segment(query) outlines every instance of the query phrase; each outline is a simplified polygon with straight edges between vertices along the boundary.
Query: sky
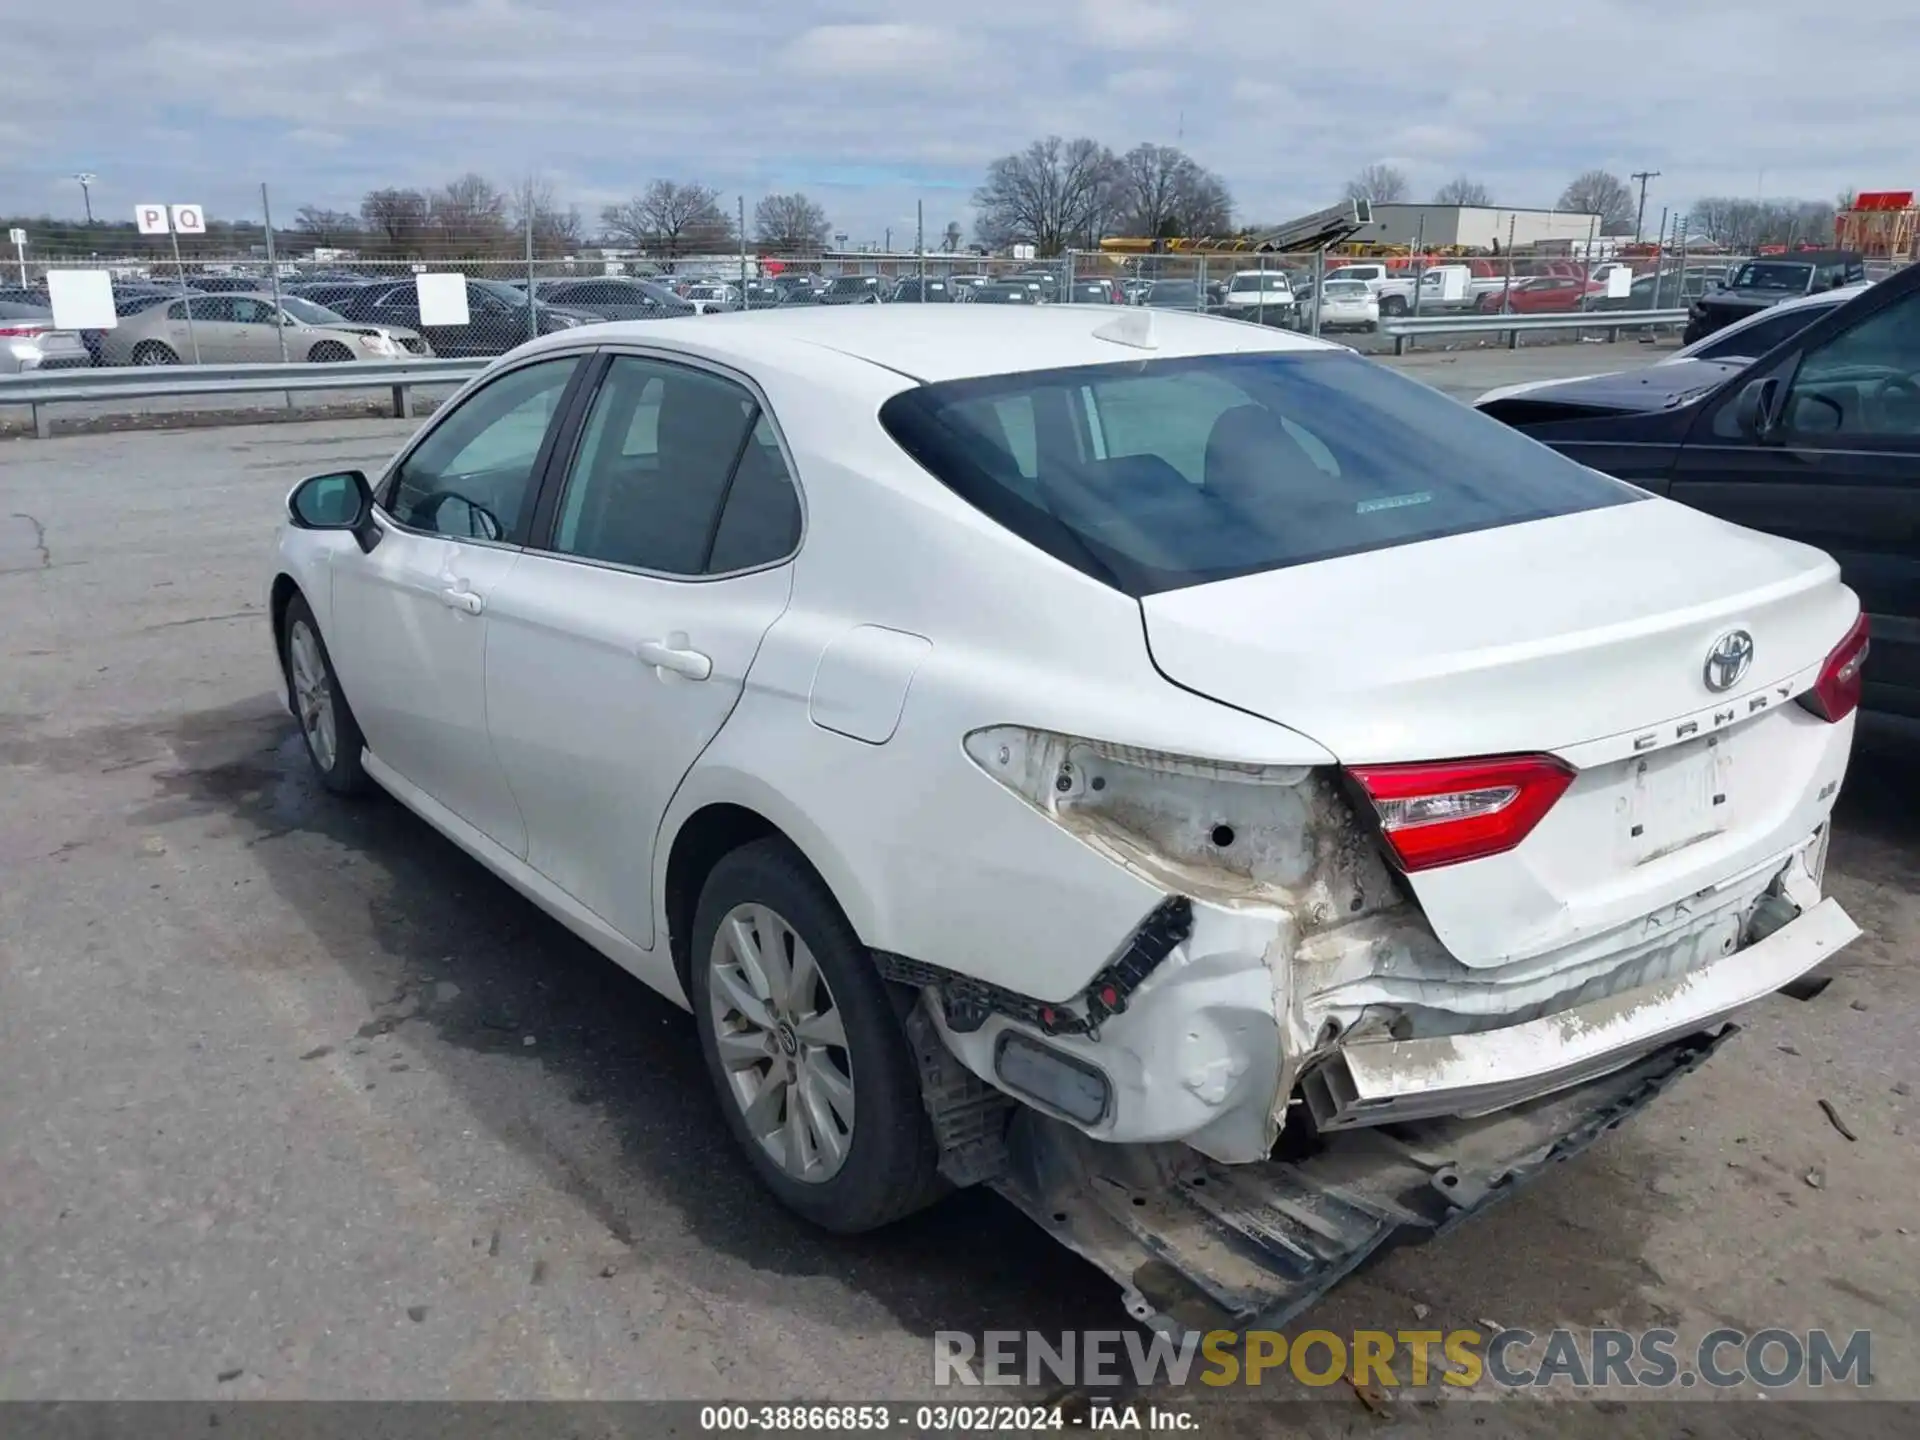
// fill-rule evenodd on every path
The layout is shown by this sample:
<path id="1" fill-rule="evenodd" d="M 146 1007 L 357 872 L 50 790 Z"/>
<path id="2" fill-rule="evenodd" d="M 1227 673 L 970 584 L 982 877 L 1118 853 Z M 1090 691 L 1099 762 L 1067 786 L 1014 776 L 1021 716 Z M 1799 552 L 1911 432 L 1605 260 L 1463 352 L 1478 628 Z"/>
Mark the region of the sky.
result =
<path id="1" fill-rule="evenodd" d="M 376 185 L 433 186 L 473 169 L 508 187 L 533 172 L 590 218 L 658 177 L 714 185 L 727 199 L 800 189 L 818 200 L 850 242 L 911 243 L 918 203 L 931 241 L 954 219 L 971 229 L 970 197 L 987 162 L 1045 134 L 1089 135 L 1119 150 L 1145 140 L 1178 144 L 1229 181 L 1241 221 L 1278 221 L 1331 204 L 1362 165 L 1384 161 L 1407 173 L 1417 200 L 1460 173 L 1485 183 L 1499 205 L 1548 206 L 1582 169 L 1652 170 L 1646 223 L 1711 193 L 1830 199 L 1842 189 L 1920 189 L 1911 0 L 1853 0 L 1843 18 L 1800 0 L 1745 0 L 1736 10 L 1601 0 L 1578 5 L 1493 0 L 1443 7 L 1378 0 L 1356 11 L 1233 0 L 1186 6 L 1154 0 L 778 0 L 336 0 L 284 5 L 252 0 L 88 0 L 83 5 L 16 4 L 6 24 L 7 105 L 0 109 L 0 212 L 79 216 L 78 172 L 92 172 L 95 214 L 130 218 L 136 203 L 199 203 L 213 216 L 258 218 L 264 181 L 278 222 L 304 204 L 350 209 Z"/>

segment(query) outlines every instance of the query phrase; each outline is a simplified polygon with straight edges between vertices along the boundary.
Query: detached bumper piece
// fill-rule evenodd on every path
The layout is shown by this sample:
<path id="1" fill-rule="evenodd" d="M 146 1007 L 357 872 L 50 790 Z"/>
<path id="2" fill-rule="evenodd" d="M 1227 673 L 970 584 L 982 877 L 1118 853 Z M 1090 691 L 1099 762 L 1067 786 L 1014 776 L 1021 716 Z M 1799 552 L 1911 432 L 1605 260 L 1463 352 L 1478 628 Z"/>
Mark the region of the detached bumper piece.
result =
<path id="1" fill-rule="evenodd" d="M 1050 1035 L 1085 1035 L 1097 1040 L 1102 1022 L 1126 1010 L 1130 995 L 1193 930 L 1192 902 L 1185 896 L 1172 896 L 1161 902 L 1136 929 L 1119 955 L 1095 975 L 1074 1002 L 1051 1004 L 903 956 L 881 951 L 873 952 L 885 979 L 917 988 L 933 988 L 939 996 L 944 1021 L 957 1035 L 977 1032 L 994 1013 L 1022 1021 Z"/>
<path id="2" fill-rule="evenodd" d="M 1382 1247 L 1436 1236 L 1502 1200 L 1543 1170 L 1579 1154 L 1709 1057 L 1738 1027 L 1669 1043 L 1625 1067 L 1545 1097 L 1474 1119 L 1451 1117 L 1339 1133 L 1306 1159 L 1222 1167 L 1183 1145 L 1115 1146 L 1092 1141 L 1070 1126 L 1022 1110 L 1009 1133 L 1010 1168 L 993 1186 L 1058 1239 L 1120 1283 L 1131 1316 L 1169 1334 L 1285 1325 Z"/>

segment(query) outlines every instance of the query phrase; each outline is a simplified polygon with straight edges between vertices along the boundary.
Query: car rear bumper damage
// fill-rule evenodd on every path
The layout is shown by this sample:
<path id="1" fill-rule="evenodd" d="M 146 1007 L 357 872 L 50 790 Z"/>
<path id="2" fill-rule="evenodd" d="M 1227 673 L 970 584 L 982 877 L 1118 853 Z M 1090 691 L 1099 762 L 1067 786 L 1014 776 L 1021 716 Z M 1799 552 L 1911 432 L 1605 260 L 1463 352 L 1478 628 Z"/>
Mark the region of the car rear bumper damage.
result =
<path id="1" fill-rule="evenodd" d="M 1180 1141 L 1222 1164 L 1258 1163 L 1270 1155 L 1284 1125 L 1306 1121 L 1326 1132 L 1444 1115 L 1475 1116 L 1578 1084 L 1714 1023 L 1814 968 L 1860 933 L 1836 902 L 1820 900 L 1824 826 L 1782 854 L 1620 930 L 1505 966 L 1467 967 L 1449 956 L 1412 902 L 1370 899 L 1351 917 L 1299 916 L 1277 908 L 1179 900 L 1158 908 L 1077 1005 L 1043 1006 L 886 959 L 891 977 L 927 989 L 940 1039 L 975 1075 L 1101 1142 L 1119 1145 Z M 1335 916 L 1355 906 L 1340 886 L 1353 872 L 1334 877 Z"/>
<path id="2" fill-rule="evenodd" d="M 1283 1326 L 1383 1246 L 1438 1235 L 1505 1198 L 1551 1165 L 1576 1156 L 1704 1060 L 1738 1028 L 1730 1025 L 1670 1042 L 1601 1077 L 1477 1119 L 1437 1118 L 1387 1130 L 1367 1128 L 1331 1137 L 1322 1149 L 1305 1159 L 1230 1166 L 1213 1163 L 1186 1145 L 1124 1146 L 1103 1144 L 1029 1110 L 1018 1115 L 1010 1135 L 1008 1167 L 993 1187 L 1050 1233 L 1119 1282 L 1133 1318 L 1170 1333 Z"/>
<path id="3" fill-rule="evenodd" d="M 1418 1040 L 1365 1040 L 1347 1044 L 1302 1077 L 1302 1092 L 1320 1131 L 1398 1122 L 1440 1115 L 1477 1116 L 1578 1082 L 1616 1067 L 1676 1037 L 1698 1031 L 1795 980 L 1862 933 L 1835 900 L 1827 899 L 1765 938 L 1673 978 L 1500 1029 Z"/>

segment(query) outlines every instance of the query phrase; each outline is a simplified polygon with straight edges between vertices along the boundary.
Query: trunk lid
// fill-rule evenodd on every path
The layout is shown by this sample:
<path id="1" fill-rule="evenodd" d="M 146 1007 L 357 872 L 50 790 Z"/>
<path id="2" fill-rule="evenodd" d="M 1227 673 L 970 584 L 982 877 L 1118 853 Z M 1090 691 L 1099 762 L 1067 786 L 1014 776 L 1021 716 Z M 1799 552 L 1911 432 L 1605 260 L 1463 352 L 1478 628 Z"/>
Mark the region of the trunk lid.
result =
<path id="1" fill-rule="evenodd" d="M 1589 941 L 1652 917 L 1782 856 L 1824 820 L 1845 765 L 1852 723 L 1829 724 L 1792 704 L 1854 622 L 1859 606 L 1830 557 L 1809 547 L 1733 526 L 1671 502 L 1653 499 L 1260 573 L 1143 599 L 1150 654 L 1171 681 L 1309 735 L 1349 767 L 1554 753 L 1577 771 L 1571 786 L 1513 849 L 1411 873 L 1408 880 L 1444 945 L 1467 966 L 1497 966 Z M 1731 632 L 1745 632 L 1748 664 L 1724 689 L 1708 685 L 1709 656 Z"/>
<path id="2" fill-rule="evenodd" d="M 1831 558 L 1809 547 L 1736 527 L 1666 500 L 1648 500 L 1385 549 L 1152 595 L 1142 601 L 1149 646 L 1157 666 L 1171 681 L 1310 735 L 1348 765 L 1559 749 L 1653 725 L 1774 682 L 1820 662 L 1843 635 L 1856 607 Z M 1748 630 L 1755 645 L 1748 675 L 1727 693 L 1708 689 L 1703 666 L 1716 639 L 1734 627 Z"/>

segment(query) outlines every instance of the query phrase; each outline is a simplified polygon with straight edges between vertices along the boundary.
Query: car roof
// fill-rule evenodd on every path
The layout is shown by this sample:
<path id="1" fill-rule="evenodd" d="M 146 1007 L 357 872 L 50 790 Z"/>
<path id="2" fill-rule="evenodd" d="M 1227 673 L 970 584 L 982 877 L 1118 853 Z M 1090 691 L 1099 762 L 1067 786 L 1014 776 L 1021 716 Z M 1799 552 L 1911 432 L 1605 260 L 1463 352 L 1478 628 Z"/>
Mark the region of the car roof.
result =
<path id="1" fill-rule="evenodd" d="M 1219 318 L 1162 311 L 1151 315 L 1153 349 L 1136 348 L 1095 334 L 1118 323 L 1113 306 L 1046 305 L 976 312 L 969 307 L 809 307 L 600 325 L 587 332 L 565 330 L 527 348 L 562 348 L 589 338 L 603 344 L 665 345 L 752 372 L 761 364 L 779 362 L 804 368 L 824 350 L 920 381 L 932 382 L 1091 365 L 1248 352 L 1340 352 L 1346 347 L 1269 327 Z"/>

